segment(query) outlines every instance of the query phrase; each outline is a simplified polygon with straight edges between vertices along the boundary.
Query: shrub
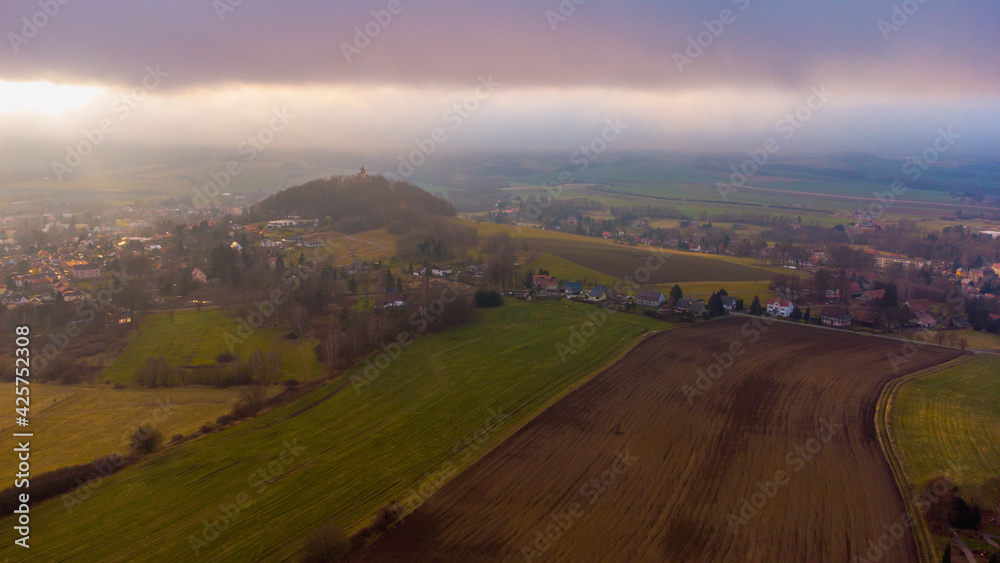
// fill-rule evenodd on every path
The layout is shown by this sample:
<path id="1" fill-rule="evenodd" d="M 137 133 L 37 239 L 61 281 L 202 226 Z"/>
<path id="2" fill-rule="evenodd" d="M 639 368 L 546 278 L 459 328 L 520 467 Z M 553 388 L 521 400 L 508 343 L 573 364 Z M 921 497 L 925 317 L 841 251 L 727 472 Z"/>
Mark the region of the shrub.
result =
<path id="1" fill-rule="evenodd" d="M 233 421 L 235 417 L 231 414 L 224 414 L 217 417 L 216 423 L 220 426 L 224 426 L 228 424 Z"/>
<path id="2" fill-rule="evenodd" d="M 181 434 L 174 434 L 171 441 L 174 442 L 179 442 L 183 440 L 185 435 Z"/>
<path id="3" fill-rule="evenodd" d="M 501 295 L 497 290 L 489 291 L 480 289 L 476 291 L 474 295 L 475 305 L 477 308 L 501 306 L 503 303 L 503 299 Z"/>
<path id="4" fill-rule="evenodd" d="M 130 447 L 131 451 L 138 453 L 151 453 L 156 451 L 162 443 L 163 439 L 162 433 L 157 429 L 147 426 L 139 425 L 133 432 L 129 439 Z"/>
<path id="5" fill-rule="evenodd" d="M 94 481 L 95 485 L 105 478 L 125 467 L 130 462 L 116 454 L 112 454 L 97 459 L 90 463 L 61 468 L 57 470 L 31 477 L 31 503 L 37 503 L 69 492 L 84 484 Z M 19 507 L 19 495 L 24 491 L 14 487 L 9 487 L 0 492 L 0 515 L 9 515 Z"/>
<path id="6" fill-rule="evenodd" d="M 210 424 L 205 424 L 200 427 L 199 431 L 204 434 L 206 434 L 210 433 L 214 430 L 214 426 Z"/>
<path id="7" fill-rule="evenodd" d="M 232 362 L 235 358 L 234 354 L 228 351 L 224 351 L 216 356 L 215 361 L 218 363 L 228 363 Z"/>
<path id="8" fill-rule="evenodd" d="M 333 525 L 325 524 L 311 531 L 307 537 L 299 556 L 299 562 L 304 563 L 325 563 L 347 561 L 351 553 L 351 541 L 343 531 Z"/>

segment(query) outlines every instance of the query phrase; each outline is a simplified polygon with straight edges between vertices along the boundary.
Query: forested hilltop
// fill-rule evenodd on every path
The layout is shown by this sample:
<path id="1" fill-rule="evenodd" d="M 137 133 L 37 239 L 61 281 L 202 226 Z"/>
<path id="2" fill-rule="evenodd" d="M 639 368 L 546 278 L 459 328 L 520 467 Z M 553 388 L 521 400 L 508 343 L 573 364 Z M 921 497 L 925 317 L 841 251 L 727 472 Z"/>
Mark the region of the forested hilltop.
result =
<path id="1" fill-rule="evenodd" d="M 292 214 L 311 219 L 329 219 L 337 231 L 351 233 L 378 228 L 385 228 L 394 233 L 408 232 L 425 220 L 427 215 L 438 216 L 455 216 L 455 208 L 447 201 L 431 194 L 408 182 L 390 180 L 382 176 L 352 176 L 323 178 L 281 191 L 256 205 L 257 211 L 267 215 L 284 216 Z"/>

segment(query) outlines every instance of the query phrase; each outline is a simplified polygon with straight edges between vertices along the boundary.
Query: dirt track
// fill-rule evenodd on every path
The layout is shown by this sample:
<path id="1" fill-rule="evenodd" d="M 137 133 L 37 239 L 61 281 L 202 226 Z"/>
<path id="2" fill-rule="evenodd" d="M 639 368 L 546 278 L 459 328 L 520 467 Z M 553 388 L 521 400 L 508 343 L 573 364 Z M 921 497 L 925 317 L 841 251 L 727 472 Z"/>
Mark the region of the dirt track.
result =
<path id="1" fill-rule="evenodd" d="M 669 331 L 648 339 L 625 358 L 553 406 L 465 473 L 461 474 L 360 557 L 367 561 L 525 561 L 850 562 L 904 515 L 903 504 L 878 445 L 873 425 L 874 407 L 886 380 L 951 359 L 957 353 L 943 349 L 923 348 L 895 374 L 887 354 L 900 352 L 901 343 L 775 323 L 761 332 L 744 317 Z M 908 531 L 878 560 L 909 563 L 917 559 L 913 540 Z M 725 368 L 712 355 L 729 350 L 738 341 L 745 352 Z M 688 396 L 687 389 L 715 362 L 717 379 L 702 379 L 703 394 Z"/>

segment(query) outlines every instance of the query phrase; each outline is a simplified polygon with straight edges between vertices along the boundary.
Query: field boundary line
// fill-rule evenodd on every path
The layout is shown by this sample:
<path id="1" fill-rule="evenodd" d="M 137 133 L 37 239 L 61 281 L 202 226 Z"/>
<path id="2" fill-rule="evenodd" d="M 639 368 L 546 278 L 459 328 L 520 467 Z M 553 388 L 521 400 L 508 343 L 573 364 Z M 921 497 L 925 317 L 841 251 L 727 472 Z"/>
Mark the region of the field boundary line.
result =
<path id="1" fill-rule="evenodd" d="M 965 354 L 957 358 L 932 367 L 899 377 L 887 382 L 879 396 L 875 411 L 875 428 L 880 447 L 893 475 L 893 479 L 902 497 L 905 510 L 914 523 L 913 530 L 920 563 L 935 563 L 939 560 L 931 533 L 926 521 L 909 500 L 917 489 L 915 484 L 911 482 L 893 433 L 891 421 L 892 409 L 899 391 L 905 384 L 921 378 L 928 377 L 971 361 L 976 356 L 972 354 Z"/>
<path id="2" fill-rule="evenodd" d="M 427 502 L 457 478 L 475 466 L 554 405 L 567 396 L 609 369 L 621 360 L 650 337 L 681 328 L 681 326 L 670 323 L 663 323 L 666 328 L 651 330 L 636 324 L 643 330 L 626 342 L 620 352 L 612 356 L 613 350 L 606 357 L 606 361 L 597 360 L 597 366 L 585 372 L 579 377 L 566 382 L 565 386 L 546 401 L 541 403 L 536 409 L 527 413 L 521 422 L 497 433 L 497 439 L 491 447 L 482 447 L 478 453 L 463 463 L 456 465 L 453 474 L 444 482 L 439 485 L 431 496 L 422 501 L 421 505 Z M 404 514 L 401 519 L 409 517 L 419 506 Z M 521 411 L 519 409 L 508 413 L 512 417 Z"/>

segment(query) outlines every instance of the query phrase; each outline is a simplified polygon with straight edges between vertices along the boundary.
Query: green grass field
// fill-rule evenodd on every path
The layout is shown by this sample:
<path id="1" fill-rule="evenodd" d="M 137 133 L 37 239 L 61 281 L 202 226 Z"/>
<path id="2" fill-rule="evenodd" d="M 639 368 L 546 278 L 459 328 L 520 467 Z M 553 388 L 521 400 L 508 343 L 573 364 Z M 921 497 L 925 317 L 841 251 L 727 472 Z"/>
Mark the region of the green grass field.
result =
<path id="1" fill-rule="evenodd" d="M 0 555 L 33 561 L 109 560 L 116 561 L 285 561 L 293 559 L 306 534 L 321 523 L 332 522 L 351 531 L 369 523 L 378 508 L 390 501 L 403 501 L 414 487 L 433 490 L 522 426 L 545 407 L 631 349 L 646 331 L 667 329 L 669 325 L 640 316 L 612 313 L 595 333 L 578 345 L 577 352 L 561 358 L 556 344 L 570 345 L 572 333 L 600 309 L 584 304 L 551 301 L 538 303 L 509 303 L 500 308 L 480 311 L 472 322 L 455 330 L 415 340 L 359 394 L 349 386 L 334 395 L 340 381 L 258 418 L 159 454 L 110 478 L 70 515 L 59 498 L 32 508 L 32 549 L 27 554 L 9 543 L 0 549 Z M 247 497 L 250 503 L 196 557 L 188 537 L 203 539 L 206 522 L 225 521 L 221 507 Z M 510 417 L 498 425 L 486 423 L 493 409 Z M 271 479 L 265 487 L 253 474 L 271 468 Z M 287 452 L 286 443 L 294 442 L 301 452 Z"/>
<path id="2" fill-rule="evenodd" d="M 145 365 L 147 358 L 163 356 L 171 366 L 214 365 L 216 356 L 229 350 L 225 337 L 227 333 L 239 337 L 237 319 L 228 317 L 220 309 L 207 311 L 175 313 L 172 321 L 168 314 L 157 314 L 149 316 L 132 336 L 126 348 L 104 372 L 102 380 L 132 384 L 135 371 Z M 315 342 L 310 339 L 286 340 L 281 337 L 289 330 L 278 328 L 259 328 L 241 343 L 233 344 L 237 356 L 248 357 L 256 351 L 279 352 L 282 356 L 284 377 L 304 381 L 317 379 L 323 375 L 322 367 L 316 360 L 314 350 Z"/>
<path id="3" fill-rule="evenodd" d="M 238 398 L 239 390 L 192 387 L 161 389 L 112 389 L 108 384 L 91 387 L 34 384 L 32 388 L 31 429 L 37 437 L 32 455 L 32 472 L 36 474 L 75 464 L 87 463 L 114 452 L 124 455 L 128 453 L 127 435 L 132 429 L 156 416 L 159 420 L 152 420 L 168 442 L 174 434 L 191 434 L 207 423 L 214 423 L 218 416 L 229 412 Z M 0 386 L 0 399 L 7 404 L 14 404 L 14 385 L 6 383 Z M 0 470 L 11 475 L 15 473 L 16 458 L 6 455 L 0 462 Z M 8 434 L 16 431 L 12 419 L 7 418 L 7 425 L 0 430 Z"/>
<path id="4" fill-rule="evenodd" d="M 911 482 L 919 487 L 936 476 L 948 474 L 964 490 L 972 490 L 989 478 L 1000 476 L 1000 357 L 979 356 L 963 364 L 907 382 L 899 390 L 892 409 L 891 424 Z M 961 474 L 954 474 L 953 466 L 963 467 Z"/>

